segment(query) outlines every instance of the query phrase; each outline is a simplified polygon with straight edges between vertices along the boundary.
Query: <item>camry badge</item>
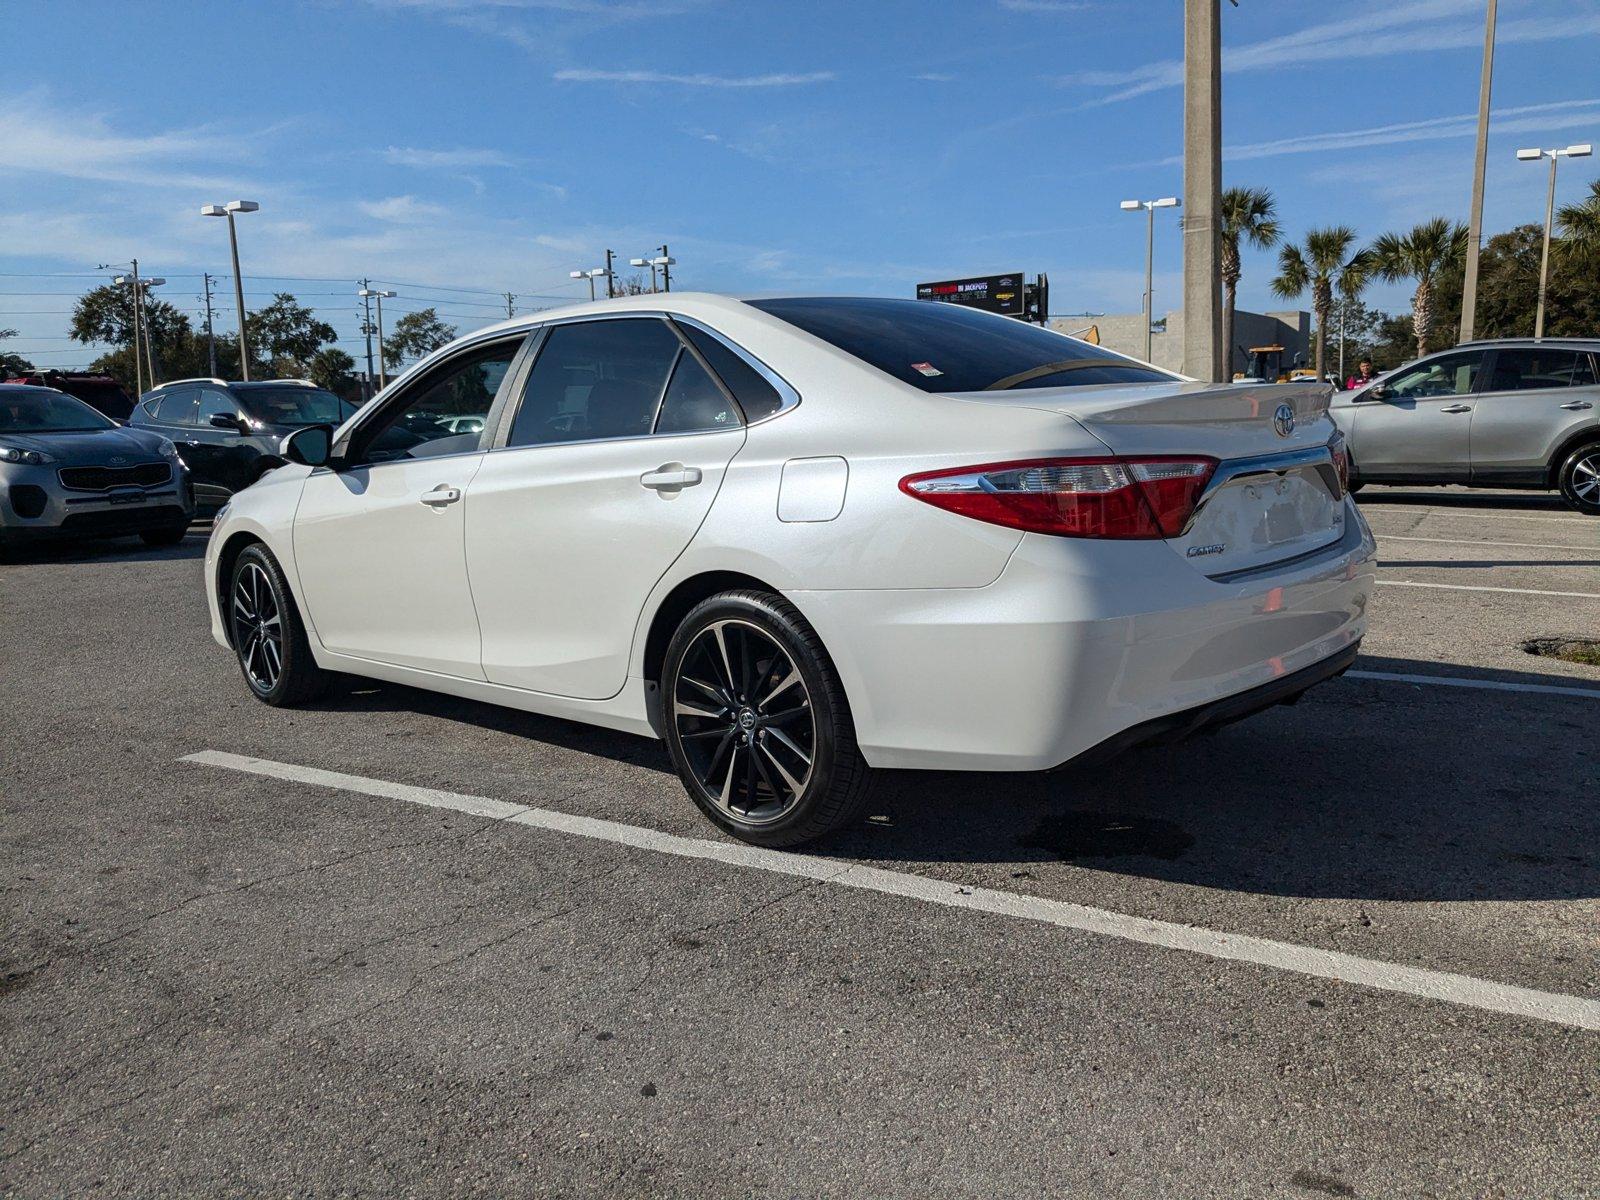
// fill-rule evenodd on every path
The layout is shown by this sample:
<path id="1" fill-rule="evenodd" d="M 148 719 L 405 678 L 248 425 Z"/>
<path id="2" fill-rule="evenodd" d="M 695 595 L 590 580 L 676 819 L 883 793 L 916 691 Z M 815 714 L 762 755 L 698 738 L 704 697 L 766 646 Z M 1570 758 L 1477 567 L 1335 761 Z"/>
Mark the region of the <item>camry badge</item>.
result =
<path id="1" fill-rule="evenodd" d="M 1191 558 L 1222 553 L 1226 548 L 1226 544 L 1210 544 L 1190 547 L 1186 552 L 1186 556 Z"/>
<path id="2" fill-rule="evenodd" d="M 1281 437 L 1290 437 L 1295 427 L 1295 413 L 1291 405 L 1284 403 L 1276 407 L 1273 420 L 1275 432 Z"/>

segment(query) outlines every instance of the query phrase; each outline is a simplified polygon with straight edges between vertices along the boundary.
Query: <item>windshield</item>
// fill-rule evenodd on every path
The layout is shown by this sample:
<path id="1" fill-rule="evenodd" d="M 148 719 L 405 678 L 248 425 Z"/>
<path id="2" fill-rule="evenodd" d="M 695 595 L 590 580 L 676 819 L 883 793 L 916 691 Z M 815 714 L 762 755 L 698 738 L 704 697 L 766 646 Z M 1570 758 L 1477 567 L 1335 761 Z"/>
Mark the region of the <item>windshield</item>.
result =
<path id="1" fill-rule="evenodd" d="M 78 400 L 64 394 L 44 388 L 0 388 L 0 434 L 28 434 L 95 431 L 116 427 L 115 423 Z"/>
<path id="2" fill-rule="evenodd" d="M 807 298 L 750 301 L 755 307 L 800 328 L 905 383 L 935 393 L 1121 383 L 1169 382 L 1177 377 L 1107 350 L 1022 321 L 939 302 L 861 298 Z"/>
<path id="3" fill-rule="evenodd" d="M 240 389 L 236 394 L 250 415 L 267 424 L 290 426 L 321 424 L 339 425 L 358 410 L 356 406 L 325 390 L 299 386 Z"/>

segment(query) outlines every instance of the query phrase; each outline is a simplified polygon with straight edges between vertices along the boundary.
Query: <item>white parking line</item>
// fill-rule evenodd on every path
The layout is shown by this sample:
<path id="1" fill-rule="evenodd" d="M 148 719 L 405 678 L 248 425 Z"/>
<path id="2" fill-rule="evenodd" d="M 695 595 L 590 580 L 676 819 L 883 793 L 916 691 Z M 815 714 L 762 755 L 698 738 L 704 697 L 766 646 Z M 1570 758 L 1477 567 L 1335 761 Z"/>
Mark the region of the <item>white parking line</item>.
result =
<path id="1" fill-rule="evenodd" d="M 686 858 L 706 860 L 955 908 L 1000 915 L 1219 959 L 1240 962 L 1592 1031 L 1600 1031 L 1600 1000 L 1534 990 L 1456 974 L 1428 970 L 1260 938 L 1225 933 L 1022 894 L 969 886 L 834 860 L 731 843 L 681 837 L 639 827 L 490 799 L 215 751 L 201 751 L 179 760 L 316 786 L 405 801 Z"/>
<path id="2" fill-rule="evenodd" d="M 1577 546 L 1562 544 L 1507 542 L 1456 538 L 1452 539 L 1422 537 L 1406 535 L 1377 534 L 1380 540 L 1433 543 L 1470 546 L 1564 550 L 1582 553 L 1593 553 L 1600 552 L 1600 544 L 1593 546 Z"/>
<path id="3" fill-rule="evenodd" d="M 1479 521 L 1500 521 L 1549 522 L 1579 524 L 1595 524 L 1595 518 L 1576 513 L 1560 515 L 1555 514 L 1534 516 L 1518 514 L 1507 514 L 1480 509 L 1454 511 L 1447 509 L 1429 509 L 1423 515 L 1424 519 L 1430 517 L 1464 519 Z M 1415 508 L 1408 506 L 1397 506 L 1390 508 L 1375 508 L 1370 505 L 1362 505 L 1363 513 L 1385 514 L 1415 516 Z"/>
<path id="4" fill-rule="evenodd" d="M 1404 673 L 1367 671 L 1352 669 L 1345 673 L 1346 677 L 1373 680 L 1451 687 L 1579 697 L 1600 700 L 1600 688 L 1569 687 L 1527 684 L 1446 676 L 1438 676 Z"/>
<path id="5" fill-rule="evenodd" d="M 1453 585 L 1410 581 L 1376 580 L 1378 586 L 1391 586 L 1460 591 L 1489 592 L 1558 597 L 1600 599 L 1600 593 L 1572 592 L 1475 585 Z M 1396 566 L 1401 566 L 1406 564 L 1392 564 Z"/>

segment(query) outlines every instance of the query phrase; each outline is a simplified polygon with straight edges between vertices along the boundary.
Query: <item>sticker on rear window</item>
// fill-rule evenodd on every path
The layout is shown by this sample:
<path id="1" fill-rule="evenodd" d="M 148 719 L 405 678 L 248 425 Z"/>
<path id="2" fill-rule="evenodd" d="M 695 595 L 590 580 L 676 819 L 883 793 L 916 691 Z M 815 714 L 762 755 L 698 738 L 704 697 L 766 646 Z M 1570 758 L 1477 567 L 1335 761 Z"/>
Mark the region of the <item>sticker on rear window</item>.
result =
<path id="1" fill-rule="evenodd" d="M 912 369 L 917 371 L 923 375 L 929 377 L 936 377 L 945 373 L 928 362 L 919 362 L 911 364 Z"/>

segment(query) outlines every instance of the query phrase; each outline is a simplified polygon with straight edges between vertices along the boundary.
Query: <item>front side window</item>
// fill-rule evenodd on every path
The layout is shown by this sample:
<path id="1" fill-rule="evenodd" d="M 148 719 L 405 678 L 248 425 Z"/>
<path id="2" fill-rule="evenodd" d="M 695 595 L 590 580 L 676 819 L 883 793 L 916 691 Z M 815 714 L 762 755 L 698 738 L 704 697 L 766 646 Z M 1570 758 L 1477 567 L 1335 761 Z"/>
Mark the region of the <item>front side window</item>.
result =
<path id="1" fill-rule="evenodd" d="M 627 318 L 556 325 L 550 329 L 534 363 L 507 443 L 511 447 L 642 436 L 652 433 L 659 408 L 683 344 L 669 326 L 657 318 Z"/>
<path id="2" fill-rule="evenodd" d="M 198 423 L 203 426 L 209 425 L 210 419 L 213 415 L 223 415 L 232 418 L 237 418 L 237 411 L 232 399 L 227 393 L 211 389 L 202 389 L 200 395 L 200 406 L 198 416 Z"/>
<path id="3" fill-rule="evenodd" d="M 1540 347 L 1525 349 L 1502 349 L 1497 351 L 1488 390 L 1495 392 L 1537 390 L 1592 385 L 1596 382 L 1589 355 L 1578 351 Z"/>
<path id="4" fill-rule="evenodd" d="M 340 425 L 356 412 L 356 406 L 323 389 L 291 385 L 251 388 L 240 397 L 248 413 L 262 423 L 291 427 L 300 427 L 317 424 Z M 202 411 L 202 424 L 206 415 Z"/>
<path id="5" fill-rule="evenodd" d="M 409 386 L 404 394 L 354 437 L 348 457 L 355 463 L 372 463 L 470 452 L 478 447 L 484 420 L 522 342 L 519 338 L 464 353 L 439 365 Z M 476 421 L 476 430 L 466 427 Z"/>
<path id="6" fill-rule="evenodd" d="M 906 384 L 934 393 L 1126 383 L 1172 382 L 1176 376 L 1092 345 L 1013 318 L 1003 318 L 942 303 L 906 300 L 849 298 L 751 300 L 752 305 L 799 328 Z"/>
<path id="7" fill-rule="evenodd" d="M 1445 355 L 1396 374 L 1385 387 L 1386 394 L 1393 397 L 1416 399 L 1467 395 L 1473 392 L 1484 358 L 1482 351 Z"/>
<path id="8" fill-rule="evenodd" d="M 22 387 L 8 388 L 0 387 L 0 434 L 86 432 L 115 427 L 113 422 L 75 398 L 42 388 Z"/>
<path id="9" fill-rule="evenodd" d="M 191 425 L 195 423 L 195 415 L 197 396 L 193 389 L 181 388 L 164 395 L 156 402 L 152 414 L 159 422 L 169 425 Z"/>

